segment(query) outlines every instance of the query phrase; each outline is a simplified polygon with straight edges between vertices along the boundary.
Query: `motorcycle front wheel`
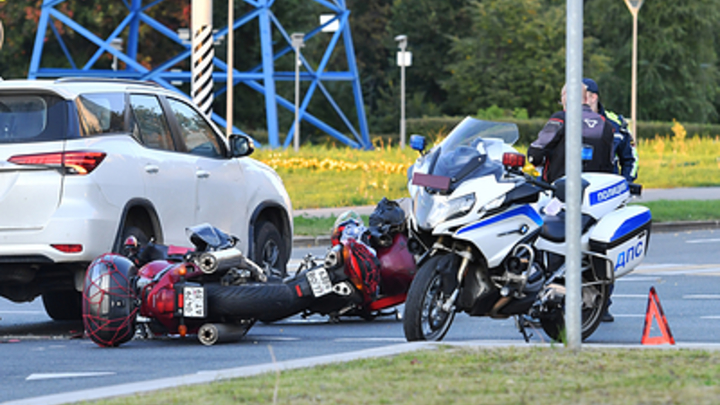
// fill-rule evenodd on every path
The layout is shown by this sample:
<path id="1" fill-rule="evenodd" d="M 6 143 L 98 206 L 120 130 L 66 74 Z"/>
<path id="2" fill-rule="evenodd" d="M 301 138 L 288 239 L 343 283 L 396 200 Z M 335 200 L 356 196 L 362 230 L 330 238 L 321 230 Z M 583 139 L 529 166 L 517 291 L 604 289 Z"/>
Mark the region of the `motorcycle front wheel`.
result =
<path id="1" fill-rule="evenodd" d="M 408 341 L 440 341 L 447 333 L 454 319 L 455 313 L 454 308 L 447 312 L 441 308 L 450 296 L 443 291 L 443 280 L 436 267 L 444 255 L 438 255 L 428 260 L 419 270 L 411 284 L 406 300 L 403 321 L 404 333 Z"/>
<path id="2" fill-rule="evenodd" d="M 583 285 L 582 290 L 581 315 L 581 336 L 583 341 L 593 334 L 600 324 L 610 295 L 610 286 L 605 284 L 598 285 Z M 565 332 L 564 304 L 562 308 L 558 308 L 552 313 L 540 319 L 541 325 L 546 334 L 555 341 L 561 341 Z"/>

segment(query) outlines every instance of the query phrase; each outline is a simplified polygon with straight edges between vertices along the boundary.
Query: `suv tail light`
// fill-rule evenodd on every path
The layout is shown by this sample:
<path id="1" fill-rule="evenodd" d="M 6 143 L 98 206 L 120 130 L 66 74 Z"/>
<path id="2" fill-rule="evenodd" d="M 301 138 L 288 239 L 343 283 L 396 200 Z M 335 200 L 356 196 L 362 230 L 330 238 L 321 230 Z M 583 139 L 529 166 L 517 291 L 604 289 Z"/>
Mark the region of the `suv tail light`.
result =
<path id="1" fill-rule="evenodd" d="M 10 158 L 8 162 L 20 165 L 33 165 L 63 168 L 66 174 L 72 174 L 85 175 L 91 172 L 102 162 L 106 155 L 105 153 L 88 151 L 71 151 L 69 152 L 61 152 L 26 155 L 17 155 Z"/>
<path id="2" fill-rule="evenodd" d="M 82 252 L 83 248 L 82 245 L 78 244 L 51 244 L 52 247 L 64 253 L 78 253 Z"/>

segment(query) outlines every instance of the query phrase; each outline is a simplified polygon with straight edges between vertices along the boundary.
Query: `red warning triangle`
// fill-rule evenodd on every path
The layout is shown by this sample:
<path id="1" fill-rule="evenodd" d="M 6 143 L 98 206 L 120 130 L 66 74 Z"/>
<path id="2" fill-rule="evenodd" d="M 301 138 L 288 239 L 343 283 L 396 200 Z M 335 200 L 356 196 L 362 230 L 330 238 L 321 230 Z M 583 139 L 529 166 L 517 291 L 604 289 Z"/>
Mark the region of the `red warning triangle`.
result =
<path id="1" fill-rule="evenodd" d="M 661 306 L 655 288 L 651 286 L 649 295 L 644 330 L 641 343 L 644 345 L 675 344 L 675 342 L 669 327 L 668 323 Z M 653 319 L 657 321 L 662 336 L 649 337 Z"/>

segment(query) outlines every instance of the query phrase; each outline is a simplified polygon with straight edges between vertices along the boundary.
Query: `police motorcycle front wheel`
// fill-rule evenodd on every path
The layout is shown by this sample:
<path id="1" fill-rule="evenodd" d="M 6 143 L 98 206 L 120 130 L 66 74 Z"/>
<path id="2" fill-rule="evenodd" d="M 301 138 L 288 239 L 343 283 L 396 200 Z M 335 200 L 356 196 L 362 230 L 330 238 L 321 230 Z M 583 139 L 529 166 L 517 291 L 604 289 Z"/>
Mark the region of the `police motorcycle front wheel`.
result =
<path id="1" fill-rule="evenodd" d="M 438 270 L 438 265 L 445 255 L 438 255 L 428 260 L 419 270 L 410 286 L 405 305 L 405 311 L 402 317 L 405 336 L 408 341 L 440 341 L 447 333 L 454 319 L 455 313 L 455 308 L 442 308 L 450 297 L 443 287 L 443 278 Z"/>

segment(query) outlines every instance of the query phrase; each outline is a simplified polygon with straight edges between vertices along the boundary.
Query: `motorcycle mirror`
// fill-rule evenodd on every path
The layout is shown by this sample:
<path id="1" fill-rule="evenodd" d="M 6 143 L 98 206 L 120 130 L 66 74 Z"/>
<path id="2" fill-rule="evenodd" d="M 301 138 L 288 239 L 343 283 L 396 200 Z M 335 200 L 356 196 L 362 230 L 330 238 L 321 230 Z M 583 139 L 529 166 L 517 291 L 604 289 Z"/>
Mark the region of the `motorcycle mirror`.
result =
<path id="1" fill-rule="evenodd" d="M 515 153 L 504 153 L 502 162 L 504 166 L 512 168 L 519 168 L 524 167 L 525 163 L 525 156 L 521 154 Z"/>
<path id="2" fill-rule="evenodd" d="M 426 146 L 426 142 L 425 137 L 415 134 L 410 136 L 410 146 L 412 149 L 417 151 L 421 153 L 425 150 Z"/>

